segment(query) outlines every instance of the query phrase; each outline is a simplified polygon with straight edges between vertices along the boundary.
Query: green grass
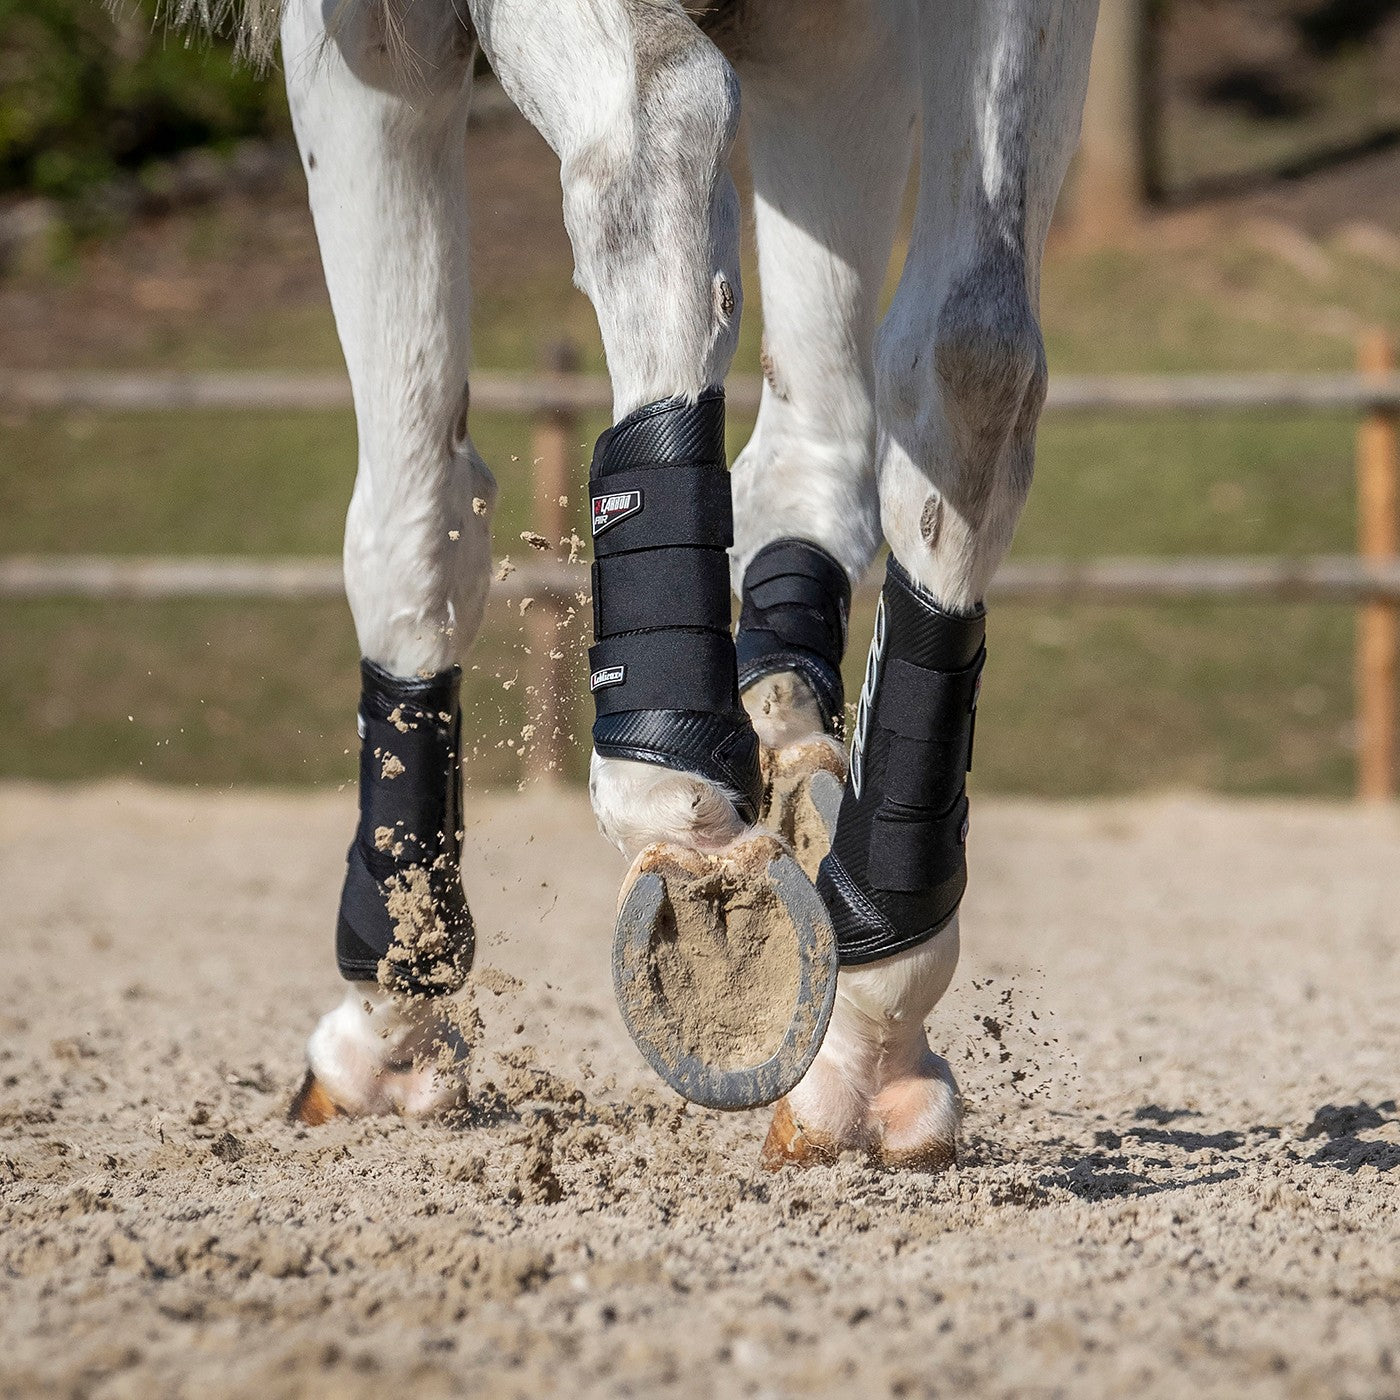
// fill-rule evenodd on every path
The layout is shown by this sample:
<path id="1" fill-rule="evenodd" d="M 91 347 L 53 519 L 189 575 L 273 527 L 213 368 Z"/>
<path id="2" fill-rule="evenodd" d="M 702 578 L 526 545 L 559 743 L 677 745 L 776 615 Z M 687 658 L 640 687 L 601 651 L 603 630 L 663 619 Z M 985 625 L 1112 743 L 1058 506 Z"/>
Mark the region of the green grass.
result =
<path id="1" fill-rule="evenodd" d="M 1345 552 L 1354 548 L 1353 422 L 1344 416 L 1223 416 L 1194 419 L 1158 416 L 1132 421 L 1106 419 L 1049 421 L 1041 428 L 1036 480 L 1018 532 L 1012 557 L 1062 555 L 1077 558 L 1116 554 L 1217 554 Z"/>
<path id="2" fill-rule="evenodd" d="M 975 778 L 981 790 L 1084 794 L 1188 786 L 1231 792 L 1343 794 L 1351 783 L 1351 618 L 1345 608 L 1171 606 L 1129 609 L 1004 606 L 995 612 Z M 0 734 L 0 773 L 63 780 L 124 773 L 177 782 L 339 784 L 350 779 L 356 644 L 343 604 L 35 603 L 0 606 L 0 700 L 10 718 Z M 348 414 L 33 415 L 0 423 L 0 552 L 336 554 L 354 473 L 354 426 Z M 1352 422 L 1342 415 L 1239 416 L 1051 419 L 1043 428 L 1037 480 L 1013 556 L 1348 551 L 1353 543 Z M 1396 279 L 1337 257 L 1337 278 L 1321 287 L 1237 244 L 1202 252 L 1115 253 L 1051 261 L 1045 278 L 1045 321 L 1053 371 L 1345 368 L 1352 356 L 1349 326 L 1400 319 Z M 482 785 L 516 782 L 530 665 L 518 615 L 494 603 L 467 682 L 468 727 L 480 736 L 467 771 Z M 327 313 L 298 309 L 238 326 L 203 325 L 151 348 L 145 364 L 326 367 L 338 361 Z M 575 335 L 592 367 L 601 363 L 587 303 L 567 286 L 549 284 L 481 302 L 475 340 L 478 363 L 528 368 L 545 333 Z M 523 419 L 477 414 L 472 433 L 502 482 L 496 553 L 520 555 L 519 531 L 532 523 L 529 423 Z M 739 368 L 755 368 L 759 316 L 748 315 Z M 869 621 L 858 616 L 850 671 L 858 673 Z M 580 498 L 587 446 L 602 422 L 585 423 L 578 448 Z M 585 724 L 580 717 L 574 774 L 582 774 Z M 749 425 L 735 421 L 730 445 L 737 450 Z"/>

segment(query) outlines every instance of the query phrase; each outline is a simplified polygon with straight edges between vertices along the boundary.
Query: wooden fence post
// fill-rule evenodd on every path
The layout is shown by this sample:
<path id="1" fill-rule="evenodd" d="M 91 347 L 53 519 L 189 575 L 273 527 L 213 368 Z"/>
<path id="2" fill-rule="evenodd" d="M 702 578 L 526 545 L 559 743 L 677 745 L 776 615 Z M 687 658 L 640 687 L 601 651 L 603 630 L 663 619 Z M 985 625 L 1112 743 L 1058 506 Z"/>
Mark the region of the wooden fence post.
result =
<path id="1" fill-rule="evenodd" d="M 1396 764 L 1396 717 L 1397 633 L 1400 629 L 1400 615 L 1394 602 L 1371 599 L 1362 605 L 1358 614 L 1356 660 L 1357 718 L 1357 796 L 1364 802 L 1388 801 L 1395 796 Z M 1368 408 L 1358 428 L 1356 462 L 1359 553 L 1367 560 L 1393 560 L 1400 549 L 1397 509 L 1397 483 L 1400 479 L 1400 422 L 1393 408 Z M 1358 369 L 1366 375 L 1384 375 L 1395 369 L 1394 347 L 1388 334 L 1380 329 L 1365 333 L 1358 345 Z"/>
<path id="2" fill-rule="evenodd" d="M 533 704 L 526 704 L 536 731 L 525 748 L 527 776 L 555 783 L 563 778 L 572 737 L 573 692 L 568 639 L 564 632 L 565 602 L 551 591 L 534 603 L 526 617 L 531 660 L 530 672 Z M 556 406 L 544 408 L 535 415 L 532 442 L 535 528 L 556 551 L 570 536 L 576 514 L 569 501 L 583 486 L 576 482 L 579 423 L 576 411 Z M 539 366 L 544 375 L 570 374 L 578 369 L 579 355 L 573 344 L 563 340 L 546 347 Z"/>
<path id="3" fill-rule="evenodd" d="M 1150 0 L 1101 0 L 1077 158 L 1071 178 L 1069 232 L 1074 239 L 1087 245 L 1111 243 L 1131 233 L 1139 225 L 1147 199 L 1156 194 L 1160 180 L 1155 87 L 1154 20 Z"/>

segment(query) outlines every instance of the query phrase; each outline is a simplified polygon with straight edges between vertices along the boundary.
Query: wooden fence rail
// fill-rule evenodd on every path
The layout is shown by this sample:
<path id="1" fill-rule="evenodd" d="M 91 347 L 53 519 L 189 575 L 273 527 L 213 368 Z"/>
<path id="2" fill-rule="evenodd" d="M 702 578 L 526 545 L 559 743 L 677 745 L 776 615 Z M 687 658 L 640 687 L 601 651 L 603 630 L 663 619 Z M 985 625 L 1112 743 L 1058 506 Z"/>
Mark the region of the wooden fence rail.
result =
<path id="1" fill-rule="evenodd" d="M 262 411 L 337 410 L 351 407 L 350 385 L 342 373 L 292 374 L 273 371 L 148 372 L 92 371 L 0 371 L 0 411 L 45 411 L 158 412 L 183 410 Z M 1372 373 L 1270 373 L 1190 375 L 1053 376 L 1045 411 L 1052 413 L 1126 413 L 1268 411 L 1400 412 L 1400 374 L 1392 370 Z M 562 372 L 522 375 L 478 371 L 471 378 L 472 410 L 530 415 L 605 412 L 611 408 L 611 389 L 605 376 Z M 733 375 L 726 382 L 727 401 L 735 412 L 749 414 L 757 410 L 762 382 L 757 376 Z"/>
<path id="2" fill-rule="evenodd" d="M 989 591 L 990 600 L 1000 602 L 1129 605 L 1158 602 L 1205 601 L 1245 603 L 1321 602 L 1354 606 L 1363 603 L 1400 604 L 1400 560 L 1339 555 L 1296 557 L 1133 557 L 1086 560 L 1046 559 L 1007 563 L 999 571 Z M 153 601 L 208 599 L 256 601 L 290 601 L 341 598 L 344 592 L 340 559 L 314 558 L 51 556 L 0 556 L 0 600 L 70 599 Z M 589 570 L 583 565 L 531 559 L 492 582 L 491 597 L 514 601 L 529 597 L 541 603 L 577 606 L 590 595 Z M 869 582 L 862 591 L 873 601 L 877 585 Z"/>
<path id="3" fill-rule="evenodd" d="M 1046 407 L 1052 413 L 1348 412 L 1361 415 L 1357 438 L 1358 554 L 1354 556 L 1060 560 L 1009 563 L 999 572 L 990 594 L 997 600 L 1123 604 L 1173 600 L 1335 602 L 1358 608 L 1357 689 L 1358 796 L 1368 801 L 1394 798 L 1397 774 L 1397 656 L 1400 652 L 1400 378 L 1389 338 L 1373 332 L 1360 343 L 1357 373 L 1151 376 L 1055 376 Z M 330 559 L 48 557 L 0 557 L 0 598 L 178 599 L 296 599 L 339 597 L 343 591 L 340 562 Z M 0 371 L 0 411 L 162 412 L 176 410 L 294 411 L 346 409 L 352 401 L 343 375 L 228 371 L 160 373 Z M 583 412 L 608 412 L 612 393 L 605 377 L 575 373 L 576 355 L 566 347 L 555 347 L 534 376 L 479 372 L 471 378 L 472 409 L 532 416 L 537 531 L 552 542 L 568 533 L 563 499 L 578 472 Z M 496 595 L 538 601 L 529 618 L 537 693 L 548 699 L 532 761 L 540 777 L 561 771 L 557 737 L 567 731 L 560 708 L 572 687 L 563 650 L 548 641 L 565 612 L 588 592 L 588 571 L 554 559 L 525 561 L 492 587 Z M 733 375 L 727 383 L 728 403 L 741 414 L 757 410 L 762 384 L 758 378 Z"/>

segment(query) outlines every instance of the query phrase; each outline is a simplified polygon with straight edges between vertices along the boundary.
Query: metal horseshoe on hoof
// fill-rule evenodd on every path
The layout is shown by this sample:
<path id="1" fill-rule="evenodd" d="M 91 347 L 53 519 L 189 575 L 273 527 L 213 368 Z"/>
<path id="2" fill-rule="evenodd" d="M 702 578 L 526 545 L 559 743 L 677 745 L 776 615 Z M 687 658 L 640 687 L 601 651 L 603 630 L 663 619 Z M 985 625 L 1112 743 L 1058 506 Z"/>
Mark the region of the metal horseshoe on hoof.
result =
<path id="1" fill-rule="evenodd" d="M 795 991 L 780 1042 L 770 1050 L 772 1035 L 753 1063 L 710 1064 L 685 1031 L 686 1013 L 693 1017 L 699 1008 L 672 1005 L 659 958 L 664 942 L 674 941 L 676 957 L 689 953 L 703 960 L 708 951 L 700 947 L 681 948 L 668 879 L 680 881 L 682 870 L 643 869 L 625 896 L 616 924 L 613 946 L 613 984 L 625 1026 L 647 1063 L 677 1094 L 704 1107 L 741 1111 L 770 1104 L 789 1092 L 802 1079 L 821 1046 L 833 1010 L 838 970 L 835 936 L 825 906 L 791 854 L 769 838 L 776 855 L 752 879 L 765 881 L 780 917 L 772 918 L 771 938 L 791 938 L 796 972 Z M 726 938 L 723 914 L 717 916 L 717 941 Z"/>
<path id="2" fill-rule="evenodd" d="M 845 785 L 830 771 L 823 769 L 814 771 L 808 781 L 808 789 L 810 800 L 825 825 L 828 845 L 835 831 L 836 823 Z"/>

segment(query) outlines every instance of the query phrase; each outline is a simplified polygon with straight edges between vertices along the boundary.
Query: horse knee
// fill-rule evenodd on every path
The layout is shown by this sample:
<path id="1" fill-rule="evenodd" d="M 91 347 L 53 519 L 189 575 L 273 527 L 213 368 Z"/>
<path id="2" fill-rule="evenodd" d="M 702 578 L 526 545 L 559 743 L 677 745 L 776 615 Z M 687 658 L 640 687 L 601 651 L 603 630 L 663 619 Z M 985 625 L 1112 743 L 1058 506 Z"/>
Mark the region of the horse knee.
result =
<path id="1" fill-rule="evenodd" d="M 961 264 L 941 294 L 930 295 L 917 277 L 899 297 L 883 327 L 877 353 L 877 389 L 881 437 L 879 484 L 882 524 L 895 555 L 918 580 L 955 611 L 977 603 L 1009 546 L 1033 477 L 1035 428 L 1046 392 L 1045 358 L 1024 257 L 1000 244 Z"/>
<path id="2" fill-rule="evenodd" d="M 690 184 L 712 185 L 726 162 L 737 133 L 739 117 L 739 84 L 734 70 L 717 48 L 687 17 L 645 0 L 627 0 L 632 23 L 634 108 L 638 144 L 635 154 L 652 165 L 651 177 L 663 181 L 669 172 Z"/>
<path id="3" fill-rule="evenodd" d="M 1018 450 L 1033 431 L 1046 395 L 1047 373 L 1043 341 L 1027 290 L 1023 264 L 1009 260 L 1007 266 L 984 265 L 957 283 L 940 311 L 934 359 L 945 414 L 968 479 L 969 492 L 986 494 L 1004 458 L 1014 487 L 1023 495 L 1029 486 L 1030 454 Z"/>
<path id="4" fill-rule="evenodd" d="M 1023 502 L 1030 485 L 1034 429 L 1045 397 L 1047 376 L 1044 347 L 1028 288 L 1025 262 L 1007 249 L 980 258 L 958 275 L 931 314 L 921 310 L 903 324 L 894 315 L 883 338 L 877 364 L 882 426 L 971 528 L 978 528 L 999 501 Z"/>

